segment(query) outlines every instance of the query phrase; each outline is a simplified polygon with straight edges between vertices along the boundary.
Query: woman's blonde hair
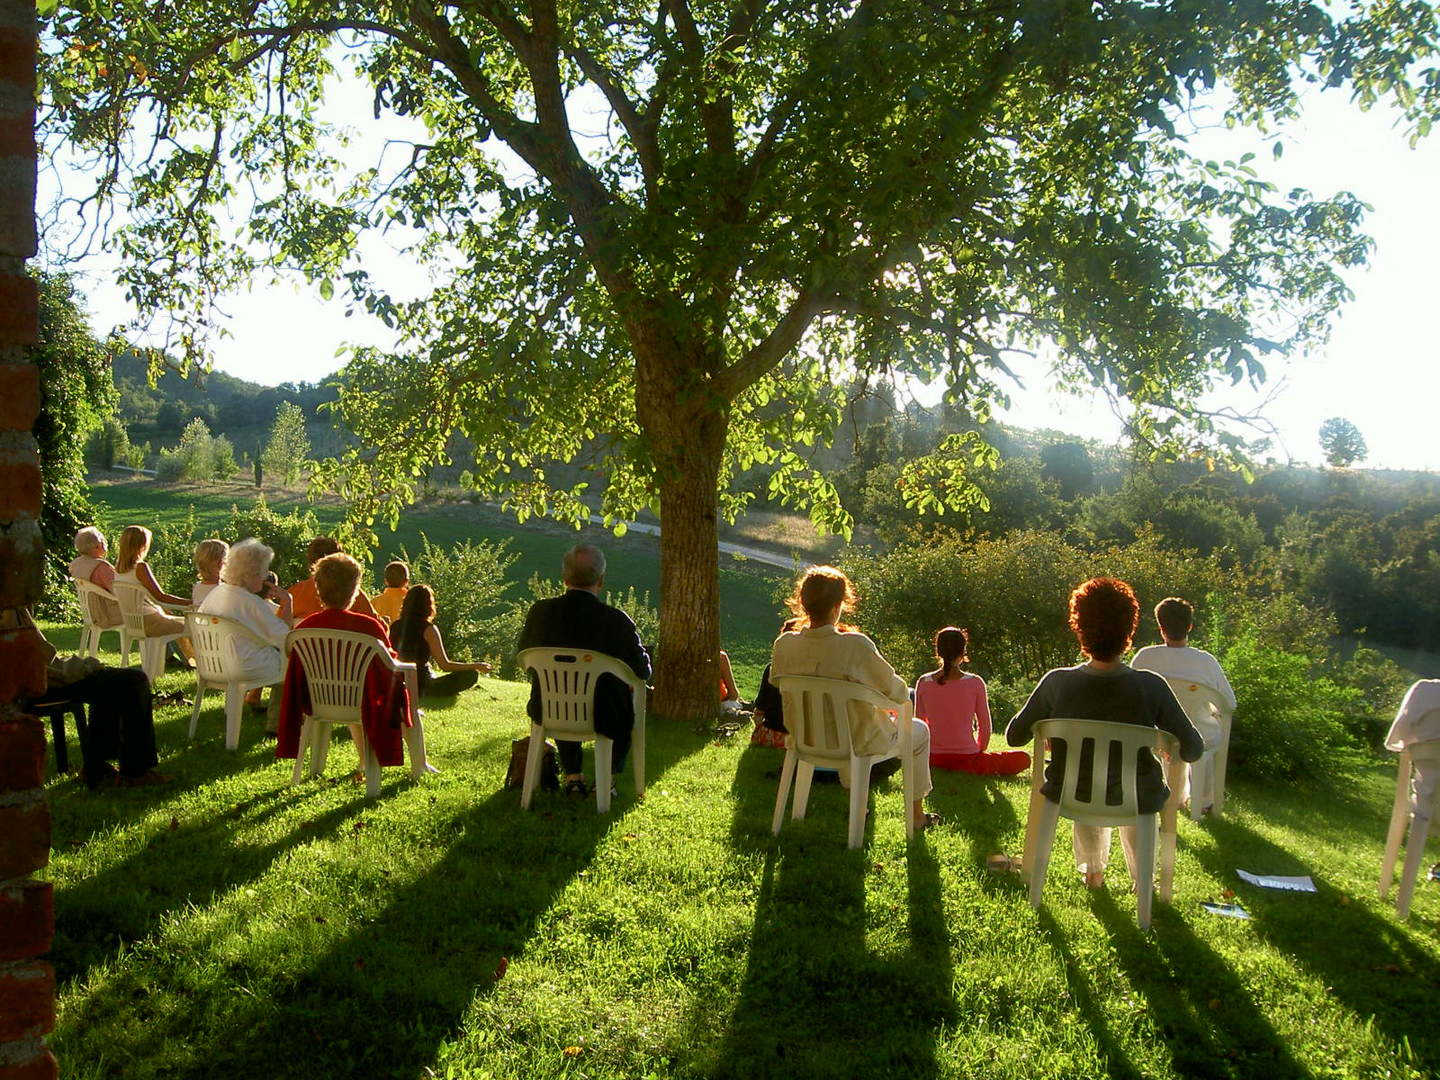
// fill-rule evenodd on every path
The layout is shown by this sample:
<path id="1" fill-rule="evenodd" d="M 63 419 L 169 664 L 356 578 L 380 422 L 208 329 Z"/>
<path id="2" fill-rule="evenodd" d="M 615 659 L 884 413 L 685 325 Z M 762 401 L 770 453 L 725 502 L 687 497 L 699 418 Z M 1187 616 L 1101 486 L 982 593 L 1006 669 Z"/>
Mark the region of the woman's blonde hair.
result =
<path id="1" fill-rule="evenodd" d="M 115 568 L 120 574 L 132 571 L 148 552 L 152 541 L 152 531 L 142 526 L 132 525 L 126 527 L 121 533 L 117 543 Z"/>
<path id="2" fill-rule="evenodd" d="M 811 566 L 798 581 L 787 605 L 797 619 L 796 630 L 802 630 L 825 624 L 831 612 L 839 604 L 841 616 L 853 613 L 857 605 L 858 597 L 853 585 L 842 571 L 832 566 Z M 840 629 L 850 629 L 841 624 Z"/>
<path id="3" fill-rule="evenodd" d="M 211 538 L 200 542 L 194 550 L 193 559 L 196 569 L 202 574 L 213 572 L 217 577 L 229 548 L 228 544 L 222 540 Z"/>

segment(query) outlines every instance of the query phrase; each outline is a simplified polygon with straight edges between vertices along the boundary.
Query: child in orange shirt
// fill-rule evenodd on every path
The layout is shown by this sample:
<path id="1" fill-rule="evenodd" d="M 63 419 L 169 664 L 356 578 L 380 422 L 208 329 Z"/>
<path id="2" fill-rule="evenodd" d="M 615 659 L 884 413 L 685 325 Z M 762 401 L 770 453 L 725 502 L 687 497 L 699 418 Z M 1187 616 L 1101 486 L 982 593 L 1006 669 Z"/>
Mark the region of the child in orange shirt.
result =
<path id="1" fill-rule="evenodd" d="M 385 589 L 373 599 L 372 604 L 377 615 L 388 625 L 394 622 L 399 616 L 403 602 L 409 590 L 409 569 L 405 562 L 396 560 L 388 563 L 384 569 Z"/>

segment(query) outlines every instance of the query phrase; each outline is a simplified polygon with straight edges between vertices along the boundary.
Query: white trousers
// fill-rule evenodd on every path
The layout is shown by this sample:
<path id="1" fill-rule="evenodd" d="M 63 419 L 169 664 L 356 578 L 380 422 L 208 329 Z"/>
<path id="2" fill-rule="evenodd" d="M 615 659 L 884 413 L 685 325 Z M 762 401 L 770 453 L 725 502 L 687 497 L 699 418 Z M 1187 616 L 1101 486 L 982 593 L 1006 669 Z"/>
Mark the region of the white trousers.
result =
<path id="1" fill-rule="evenodd" d="M 1076 824 L 1074 828 L 1073 848 L 1077 868 L 1082 875 L 1088 872 L 1106 870 L 1112 844 L 1112 827 Z M 1133 880 L 1135 875 L 1135 826 L 1123 826 L 1119 828 L 1122 848 L 1128 870 Z"/>

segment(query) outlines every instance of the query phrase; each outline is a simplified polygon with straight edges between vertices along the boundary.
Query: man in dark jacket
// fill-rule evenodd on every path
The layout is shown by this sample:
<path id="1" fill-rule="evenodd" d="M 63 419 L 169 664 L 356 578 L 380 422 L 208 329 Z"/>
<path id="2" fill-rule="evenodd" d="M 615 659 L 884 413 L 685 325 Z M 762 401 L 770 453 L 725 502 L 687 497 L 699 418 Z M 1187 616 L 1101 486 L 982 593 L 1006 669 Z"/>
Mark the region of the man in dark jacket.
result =
<path id="1" fill-rule="evenodd" d="M 537 601 L 529 610 L 518 644 L 518 651 L 534 648 L 562 648 L 600 652 L 628 665 L 640 679 L 649 679 L 652 662 L 629 615 L 599 599 L 604 584 L 605 564 L 604 554 L 593 545 L 579 544 L 565 554 L 563 564 L 563 579 L 568 590 L 561 596 Z M 620 775 L 629 748 L 634 721 L 631 689 L 608 674 L 597 679 L 594 694 L 594 724 L 597 733 L 613 740 L 612 775 Z M 583 795 L 588 793 L 582 773 L 581 743 L 557 739 L 560 762 L 566 775 L 565 792 Z M 542 717 L 539 680 L 532 673 L 528 715 L 536 722 Z"/>

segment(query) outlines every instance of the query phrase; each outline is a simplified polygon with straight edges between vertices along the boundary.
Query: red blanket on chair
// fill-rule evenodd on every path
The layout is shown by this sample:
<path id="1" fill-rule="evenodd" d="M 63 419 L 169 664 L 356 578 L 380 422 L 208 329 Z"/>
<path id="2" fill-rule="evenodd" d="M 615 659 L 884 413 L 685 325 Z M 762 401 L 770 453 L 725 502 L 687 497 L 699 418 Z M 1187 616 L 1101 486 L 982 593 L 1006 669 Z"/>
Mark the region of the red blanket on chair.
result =
<path id="1" fill-rule="evenodd" d="M 362 709 L 362 728 L 381 766 L 397 766 L 403 763 L 403 728 L 410 724 L 408 693 L 402 676 L 391 672 L 375 659 L 366 670 Z M 303 664 L 292 654 L 286 669 L 279 716 L 277 759 L 298 757 L 301 726 L 311 707 Z M 346 611 L 325 609 L 304 619 L 296 629 L 329 629 L 365 633 L 376 637 L 393 653 L 383 625 L 373 617 Z"/>

